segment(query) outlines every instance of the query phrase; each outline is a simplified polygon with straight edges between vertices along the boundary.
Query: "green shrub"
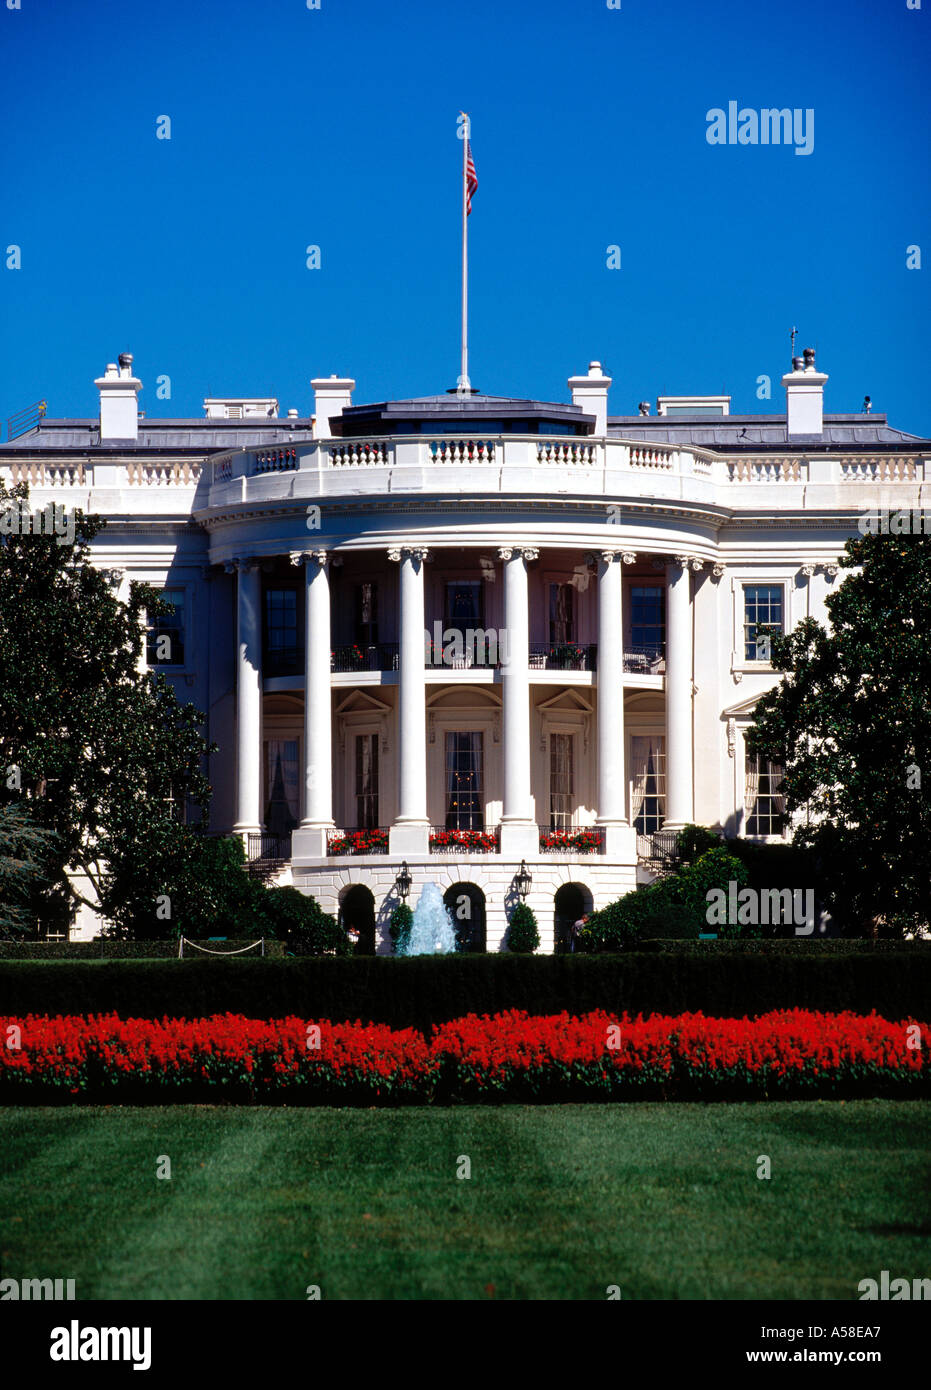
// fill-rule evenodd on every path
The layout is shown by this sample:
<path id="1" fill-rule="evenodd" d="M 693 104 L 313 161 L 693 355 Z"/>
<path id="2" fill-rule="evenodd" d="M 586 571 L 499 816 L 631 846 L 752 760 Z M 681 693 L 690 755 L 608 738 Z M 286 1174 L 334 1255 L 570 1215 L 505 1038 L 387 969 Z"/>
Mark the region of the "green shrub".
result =
<path id="1" fill-rule="evenodd" d="M 513 910 L 509 923 L 507 937 L 508 950 L 513 953 L 531 954 L 538 949 L 540 942 L 537 920 L 531 908 L 525 903 L 519 903 Z"/>
<path id="2" fill-rule="evenodd" d="M 868 1014 L 873 1009 L 888 1019 L 926 1018 L 931 988 L 931 946 L 926 943 L 869 943 L 769 940 L 747 943 L 714 941 L 658 942 L 616 955 L 516 955 L 509 952 L 404 958 L 360 956 L 292 959 L 222 958 L 185 954 L 184 960 L 42 961 L 0 959 L 0 1015 L 117 1013 L 122 1017 L 202 1017 L 229 1011 L 256 1018 L 355 1019 L 426 1029 L 435 1021 L 522 1008 L 533 1014 L 585 1013 L 596 1009 L 632 1013 L 701 1011 L 711 1016 L 741 1016 L 794 1007 Z"/>
<path id="3" fill-rule="evenodd" d="M 693 863 L 685 866 L 674 876 L 667 880 L 675 896 L 691 913 L 702 931 L 710 931 L 708 916 L 710 908 L 708 893 L 712 890 L 721 890 L 727 895 L 730 882 L 736 883 L 738 891 L 747 884 L 748 874 L 744 865 L 718 843 L 717 847 L 704 853 Z M 730 939 L 745 936 L 761 936 L 761 928 L 733 923 L 724 923 L 714 927 L 720 937 Z"/>
<path id="4" fill-rule="evenodd" d="M 722 847 L 721 837 L 706 827 L 690 824 L 684 827 L 677 836 L 675 849 L 677 858 L 682 864 L 687 864 L 696 860 L 709 850 Z"/>
<path id="5" fill-rule="evenodd" d="M 328 954 L 347 955 L 351 952 L 351 944 L 347 934 L 332 915 L 324 912 L 315 898 L 304 894 L 295 888 L 290 886 L 267 889 L 266 913 L 274 934 L 283 940 L 289 953 L 298 956 L 316 956 Z"/>
<path id="6" fill-rule="evenodd" d="M 392 912 L 389 925 L 389 933 L 395 955 L 405 955 L 408 946 L 413 919 L 413 911 L 407 903 L 400 903 Z"/>

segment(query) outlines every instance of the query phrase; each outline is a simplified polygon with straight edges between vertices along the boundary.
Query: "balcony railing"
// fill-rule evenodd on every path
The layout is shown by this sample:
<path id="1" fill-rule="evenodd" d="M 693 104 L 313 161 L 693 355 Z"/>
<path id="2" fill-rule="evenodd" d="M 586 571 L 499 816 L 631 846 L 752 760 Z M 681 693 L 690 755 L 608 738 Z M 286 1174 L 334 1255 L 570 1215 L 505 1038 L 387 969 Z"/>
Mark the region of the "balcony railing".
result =
<path id="1" fill-rule="evenodd" d="M 443 629 L 446 634 L 458 632 L 459 641 L 451 639 L 438 643 L 430 639 L 425 642 L 425 664 L 428 668 L 441 667 L 448 669 L 494 669 L 500 666 L 502 653 L 499 649 L 497 629 L 470 628 L 456 629 L 451 627 Z"/>
<path id="2" fill-rule="evenodd" d="M 374 828 L 361 828 L 328 832 L 327 839 L 327 854 L 331 856 L 360 855 L 383 855 L 388 853 L 389 833 L 387 826 Z"/>
<path id="3" fill-rule="evenodd" d="M 448 828 L 444 826 L 435 826 L 430 828 L 429 845 L 431 854 L 496 853 L 500 852 L 500 826 L 481 830 Z"/>
<path id="4" fill-rule="evenodd" d="M 532 644 L 529 649 L 529 664 L 531 669 L 540 669 L 564 671 L 592 671 L 596 669 L 597 647 L 593 644 L 584 645 L 570 643 L 566 644 Z"/>
<path id="5" fill-rule="evenodd" d="M 248 865 L 250 872 L 262 872 L 284 864 L 291 858 L 291 833 L 281 834 L 263 831 L 258 833 L 252 832 L 248 834 L 246 848 Z"/>
<path id="6" fill-rule="evenodd" d="M 257 451 L 255 457 L 255 474 L 260 475 L 266 473 L 295 470 L 298 466 L 298 457 L 296 449 L 292 447 L 279 448 Z"/>
<path id="7" fill-rule="evenodd" d="M 638 833 L 636 840 L 638 861 L 657 872 L 663 872 L 672 868 L 677 861 L 676 846 L 679 832 L 675 830 L 659 830 L 648 835 Z"/>
<path id="8" fill-rule="evenodd" d="M 665 648 L 654 645 L 641 645 L 635 644 L 624 648 L 624 671 L 633 674 L 658 674 L 664 669 L 665 657 Z"/>
<path id="9" fill-rule="evenodd" d="M 541 854 L 587 855 L 603 853 L 605 841 L 603 829 L 596 827 L 585 827 L 557 829 L 539 825 L 539 849 Z"/>
<path id="10" fill-rule="evenodd" d="M 395 643 L 381 643 L 377 644 L 355 644 L 335 648 L 331 653 L 331 671 L 338 673 L 361 671 L 389 671 L 398 669 L 399 655 L 399 645 Z"/>

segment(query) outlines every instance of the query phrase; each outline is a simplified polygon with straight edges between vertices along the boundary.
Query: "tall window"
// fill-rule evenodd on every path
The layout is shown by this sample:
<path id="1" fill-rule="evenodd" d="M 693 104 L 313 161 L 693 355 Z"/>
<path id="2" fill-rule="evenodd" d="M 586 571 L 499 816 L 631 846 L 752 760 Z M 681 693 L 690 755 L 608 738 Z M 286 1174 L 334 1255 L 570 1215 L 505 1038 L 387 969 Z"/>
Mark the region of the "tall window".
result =
<path id="1" fill-rule="evenodd" d="M 632 822 L 640 835 L 649 835 L 661 829 L 665 821 L 666 793 L 665 740 L 662 735 L 632 736 L 631 743 L 631 808 Z"/>
<path id="2" fill-rule="evenodd" d="M 378 734 L 365 734 L 355 736 L 355 760 L 356 828 L 363 829 L 377 828 L 378 824 L 379 797 L 378 780 Z"/>
<path id="3" fill-rule="evenodd" d="M 265 762 L 266 787 L 265 828 L 272 834 L 284 835 L 289 833 L 298 822 L 300 811 L 300 789 L 298 759 L 298 740 L 270 739 L 265 742 L 266 757 Z"/>
<path id="4" fill-rule="evenodd" d="M 180 588 L 167 588 L 161 591 L 161 597 L 173 607 L 171 612 L 151 619 L 148 625 L 147 640 L 147 661 L 150 666 L 184 665 L 184 590 Z"/>
<path id="5" fill-rule="evenodd" d="M 447 582 L 445 588 L 445 600 L 444 627 L 465 629 L 471 627 L 483 627 L 483 586 L 482 581 L 458 580 Z"/>
<path id="6" fill-rule="evenodd" d="M 784 591 L 781 585 L 746 584 L 744 588 L 744 658 L 748 661 L 768 661 L 770 657 L 770 642 L 773 632 L 781 633 L 783 629 L 783 607 Z"/>
<path id="7" fill-rule="evenodd" d="M 565 829 L 571 827 L 574 801 L 574 736 L 567 733 L 552 733 L 550 737 L 550 829 Z"/>
<path id="8" fill-rule="evenodd" d="M 483 760 L 483 742 L 481 732 L 455 732 L 446 734 L 446 829 L 484 829 Z"/>
<path id="9" fill-rule="evenodd" d="M 265 639 L 266 653 L 269 659 L 269 670 L 273 673 L 289 659 L 296 658 L 298 643 L 297 618 L 297 590 L 292 588 L 270 588 L 265 591 Z"/>
<path id="10" fill-rule="evenodd" d="M 661 585 L 634 585 L 629 587 L 630 619 L 630 636 L 632 651 L 648 654 L 662 654 L 665 649 L 665 592 Z"/>
<path id="11" fill-rule="evenodd" d="M 784 772 L 781 765 L 757 758 L 748 754 L 746 761 L 746 780 L 745 805 L 747 814 L 746 834 L 752 836 L 781 835 L 784 823 L 785 802 L 780 790 Z"/>
<path id="12" fill-rule="evenodd" d="M 362 646 L 378 643 L 377 585 L 372 582 L 363 582 L 356 586 L 355 595 L 355 641 Z"/>
<path id="13" fill-rule="evenodd" d="M 574 600 L 575 588 L 569 583 L 550 583 L 549 588 L 550 599 L 549 614 L 549 642 L 553 645 L 564 645 L 575 642 Z"/>

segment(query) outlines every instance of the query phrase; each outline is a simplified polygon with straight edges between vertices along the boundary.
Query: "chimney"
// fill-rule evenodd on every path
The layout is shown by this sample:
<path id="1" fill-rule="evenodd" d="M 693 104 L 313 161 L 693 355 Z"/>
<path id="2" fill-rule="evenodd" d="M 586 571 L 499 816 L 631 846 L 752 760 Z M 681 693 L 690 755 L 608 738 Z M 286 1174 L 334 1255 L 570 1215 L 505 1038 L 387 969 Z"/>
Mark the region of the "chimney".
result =
<path id="1" fill-rule="evenodd" d="M 143 383 L 134 376 L 132 370 L 133 356 L 129 353 L 121 353 L 117 364 L 107 364 L 105 375 L 94 382 L 100 393 L 100 440 L 136 442 L 138 436 L 138 409 L 137 394 Z"/>
<path id="2" fill-rule="evenodd" d="M 604 375 L 600 362 L 594 361 L 589 364 L 588 374 L 584 376 L 569 378 L 568 383 L 572 396 L 572 403 L 580 407 L 586 412 L 595 416 L 595 436 L 604 437 L 607 432 L 607 410 L 608 390 L 612 379 Z"/>
<path id="3" fill-rule="evenodd" d="M 332 437 L 331 420 L 341 414 L 343 410 L 351 406 L 351 395 L 356 383 L 353 379 L 339 378 L 334 374 L 330 378 L 312 379 L 311 385 L 315 393 L 315 403 L 313 437 L 316 439 Z"/>
<path id="4" fill-rule="evenodd" d="M 792 357 L 792 371 L 781 378 L 786 391 L 787 431 L 787 440 L 799 437 L 821 437 L 823 430 L 823 388 L 828 376 L 815 370 L 815 349 L 804 349 L 803 357 Z"/>

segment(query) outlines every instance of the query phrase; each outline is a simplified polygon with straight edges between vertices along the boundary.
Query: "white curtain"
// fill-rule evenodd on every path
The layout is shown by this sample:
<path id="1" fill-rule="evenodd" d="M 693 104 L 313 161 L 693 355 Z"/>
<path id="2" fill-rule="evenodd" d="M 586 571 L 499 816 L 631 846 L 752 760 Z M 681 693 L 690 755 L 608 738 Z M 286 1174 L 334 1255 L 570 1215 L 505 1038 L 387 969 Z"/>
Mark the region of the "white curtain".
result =
<path id="1" fill-rule="evenodd" d="M 759 789 L 759 778 L 760 772 L 758 759 L 748 753 L 746 757 L 746 776 L 745 803 L 746 819 L 749 820 L 755 812 Z"/>
<path id="2" fill-rule="evenodd" d="M 665 813 L 665 739 L 660 735 L 633 736 L 631 740 L 631 824 L 636 823 L 648 791 L 657 797 Z"/>

